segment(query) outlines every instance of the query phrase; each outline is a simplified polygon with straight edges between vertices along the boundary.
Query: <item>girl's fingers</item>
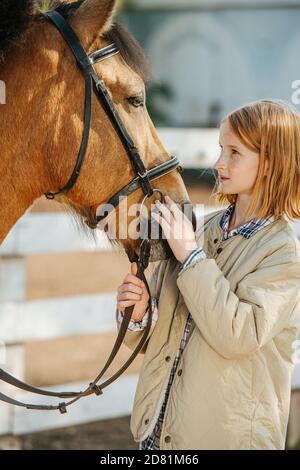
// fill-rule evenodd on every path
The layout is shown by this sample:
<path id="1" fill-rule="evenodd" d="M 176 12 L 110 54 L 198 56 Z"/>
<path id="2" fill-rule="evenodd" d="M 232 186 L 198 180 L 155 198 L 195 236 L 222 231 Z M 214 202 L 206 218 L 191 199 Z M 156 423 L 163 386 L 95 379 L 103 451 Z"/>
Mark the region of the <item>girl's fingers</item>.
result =
<path id="1" fill-rule="evenodd" d="M 119 294 L 126 291 L 131 292 L 137 293 L 138 294 L 142 294 L 143 292 L 143 288 L 136 285 L 132 283 L 123 283 L 120 287 L 119 285 L 118 292 Z"/>
<path id="2" fill-rule="evenodd" d="M 167 206 L 160 203 L 158 204 L 156 204 L 156 206 L 160 211 L 164 217 L 168 222 L 169 223 L 171 223 L 171 218 L 172 220 L 173 215 L 169 208 Z"/>
<path id="3" fill-rule="evenodd" d="M 177 222 L 180 222 L 182 225 L 187 224 L 191 225 L 192 226 L 191 222 L 187 216 L 173 200 L 167 196 L 165 196 L 167 204 L 167 205 L 172 213 Z"/>
<path id="4" fill-rule="evenodd" d="M 154 213 L 152 216 L 157 223 L 161 226 L 166 237 L 167 238 L 171 237 L 170 236 L 170 226 L 166 220 L 158 214 Z"/>
<path id="5" fill-rule="evenodd" d="M 134 275 L 136 275 L 137 271 L 137 264 L 136 262 L 132 262 L 131 265 L 131 273 Z"/>
<path id="6" fill-rule="evenodd" d="M 143 281 L 142 281 L 134 275 L 129 273 L 125 276 L 123 283 L 132 283 L 138 286 L 142 287 Z"/>
<path id="7" fill-rule="evenodd" d="M 133 292 L 129 292 L 125 291 L 127 292 L 123 292 L 119 294 L 118 293 L 117 300 L 134 300 L 135 302 L 141 300 L 142 296 L 141 294 L 131 293 Z"/>
<path id="8" fill-rule="evenodd" d="M 132 301 L 126 300 L 128 301 L 124 300 L 126 301 L 120 301 L 118 304 L 118 308 L 119 310 L 124 309 L 127 307 L 131 307 L 129 306 L 135 305 L 136 301 Z"/>
<path id="9" fill-rule="evenodd" d="M 183 213 L 176 203 L 168 196 L 165 196 L 166 204 L 172 214 L 175 218 L 180 217 L 181 217 Z"/>
<path id="10" fill-rule="evenodd" d="M 193 232 L 192 224 L 186 215 L 179 208 L 174 201 L 170 200 L 171 202 L 166 206 L 160 204 L 157 206 L 160 212 L 164 215 L 164 219 L 169 223 L 169 225 L 179 233 L 181 237 L 184 236 L 185 231 L 191 227 Z M 154 219 L 157 220 L 157 219 L 154 215 Z M 167 201 L 167 196 L 165 196 L 165 197 Z M 154 211 L 153 215 L 156 213 Z"/>

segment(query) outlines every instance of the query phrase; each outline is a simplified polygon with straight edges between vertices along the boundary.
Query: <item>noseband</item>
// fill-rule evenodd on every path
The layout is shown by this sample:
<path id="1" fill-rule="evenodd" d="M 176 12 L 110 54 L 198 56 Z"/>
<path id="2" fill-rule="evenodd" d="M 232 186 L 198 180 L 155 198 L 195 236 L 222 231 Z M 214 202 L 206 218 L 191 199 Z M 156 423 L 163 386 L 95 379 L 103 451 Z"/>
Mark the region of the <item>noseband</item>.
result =
<path id="1" fill-rule="evenodd" d="M 109 58 L 119 53 L 117 46 L 113 44 L 87 55 L 76 34 L 64 18 L 57 11 L 53 10 L 43 14 L 55 25 L 69 46 L 83 74 L 85 82 L 85 93 L 84 126 L 83 136 L 75 167 L 69 180 L 64 187 L 54 192 L 45 193 L 46 198 L 53 199 L 58 195 L 64 194 L 70 190 L 77 181 L 86 153 L 90 130 L 92 102 L 92 86 L 98 100 L 103 107 L 126 151 L 136 176 L 133 180 L 115 194 L 107 203 L 111 207 L 108 212 L 117 206 L 121 196 L 128 196 L 141 186 L 144 196 L 142 203 L 156 191 L 163 195 L 160 190 L 152 187 L 150 182 L 176 169 L 181 170 L 178 159 L 174 156 L 169 160 L 151 169 L 146 169 L 138 151 L 127 131 L 116 109 L 104 83 L 95 72 L 93 65 L 98 62 Z M 111 377 L 99 385 L 98 383 L 114 359 L 122 344 L 127 331 L 134 307 L 134 305 L 126 308 L 119 332 L 108 360 L 99 374 L 84 391 L 74 392 L 52 392 L 34 387 L 19 380 L 0 368 L 0 380 L 1 380 L 22 390 L 41 395 L 63 399 L 70 399 L 55 405 L 30 404 L 21 402 L 0 392 L 0 400 L 13 405 L 35 410 L 58 410 L 62 413 L 66 413 L 67 407 L 84 397 L 92 394 L 101 395 L 104 388 L 117 379 L 129 366 L 143 347 L 150 331 L 152 320 L 152 302 L 150 289 L 144 271 L 148 265 L 150 254 L 150 241 L 146 238 L 141 241 L 139 256 L 127 252 L 130 261 L 137 261 L 137 277 L 144 281 L 149 295 L 149 318 L 141 339 L 136 348 L 124 365 Z M 97 224 L 93 228 L 108 215 L 97 216 Z"/>

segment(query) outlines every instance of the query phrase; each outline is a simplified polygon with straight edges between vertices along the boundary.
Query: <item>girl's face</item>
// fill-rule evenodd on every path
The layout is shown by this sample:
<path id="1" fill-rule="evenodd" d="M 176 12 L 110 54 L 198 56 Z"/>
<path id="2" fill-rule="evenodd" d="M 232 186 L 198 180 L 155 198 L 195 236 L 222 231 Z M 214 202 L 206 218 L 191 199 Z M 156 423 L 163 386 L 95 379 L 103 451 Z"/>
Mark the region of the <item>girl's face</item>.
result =
<path id="1" fill-rule="evenodd" d="M 221 149 L 220 155 L 214 167 L 218 172 L 220 181 L 219 189 L 222 193 L 229 194 L 242 194 L 251 195 L 257 176 L 259 164 L 259 153 L 254 152 L 245 147 L 233 132 L 229 123 L 228 118 L 220 125 L 220 135 L 219 142 Z M 223 176 L 229 178 L 222 181 L 221 178 Z"/>

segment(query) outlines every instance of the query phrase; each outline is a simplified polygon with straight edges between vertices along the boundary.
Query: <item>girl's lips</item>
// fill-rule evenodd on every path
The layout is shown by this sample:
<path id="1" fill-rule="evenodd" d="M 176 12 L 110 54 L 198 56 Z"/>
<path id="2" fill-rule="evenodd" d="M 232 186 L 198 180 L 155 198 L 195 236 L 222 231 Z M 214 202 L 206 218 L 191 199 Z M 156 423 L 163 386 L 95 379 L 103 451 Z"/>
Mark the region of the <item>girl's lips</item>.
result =
<path id="1" fill-rule="evenodd" d="M 221 177 L 220 176 L 220 180 L 223 181 L 229 180 L 229 178 Z"/>

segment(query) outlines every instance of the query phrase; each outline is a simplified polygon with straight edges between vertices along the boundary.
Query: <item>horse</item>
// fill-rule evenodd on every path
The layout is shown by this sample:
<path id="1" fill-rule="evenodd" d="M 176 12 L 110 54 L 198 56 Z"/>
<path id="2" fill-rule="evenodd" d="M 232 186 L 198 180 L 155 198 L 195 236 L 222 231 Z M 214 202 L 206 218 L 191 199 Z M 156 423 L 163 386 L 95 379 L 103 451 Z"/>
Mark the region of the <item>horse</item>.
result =
<path id="1" fill-rule="evenodd" d="M 81 71 L 71 50 L 60 33 L 43 13 L 36 0 L 2 0 L 0 6 L 0 78 L 6 88 L 6 103 L 0 105 L 1 158 L 0 165 L 1 192 L 0 197 L 0 244 L 18 220 L 38 198 L 65 185 L 73 171 L 82 140 L 84 125 L 84 107 L 85 85 Z M 147 110 L 146 101 L 147 84 L 151 76 L 151 69 L 145 53 L 130 32 L 115 19 L 116 0 L 81 0 L 72 2 L 52 0 L 48 11 L 56 11 L 64 18 L 74 31 L 87 54 L 108 47 L 113 43 L 117 46 L 119 53 L 93 64 L 94 70 L 105 85 L 110 98 L 135 146 L 147 171 L 168 161 L 170 156 L 160 139 Z M 125 148 L 103 106 L 93 99 L 91 110 L 90 132 L 84 161 L 75 183 L 71 189 L 56 196 L 55 200 L 74 216 L 89 234 L 97 228 L 97 210 L 136 177 Z M 155 187 L 163 194 L 167 194 L 182 208 L 191 203 L 178 167 L 155 178 Z M 125 237 L 120 237 L 123 222 L 119 222 L 118 214 L 121 209 L 117 206 L 115 219 L 116 239 L 110 239 L 111 243 L 117 243 L 131 253 L 137 252 L 141 241 L 137 229 Z M 164 260 L 171 254 L 168 245 L 161 233 L 158 239 L 151 239 L 150 261 Z M 140 201 L 144 196 L 142 187 L 138 186 L 128 197 L 125 224 L 128 228 L 133 218 L 129 208 Z M 149 208 L 154 196 L 154 192 L 145 203 Z"/>

